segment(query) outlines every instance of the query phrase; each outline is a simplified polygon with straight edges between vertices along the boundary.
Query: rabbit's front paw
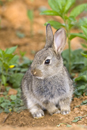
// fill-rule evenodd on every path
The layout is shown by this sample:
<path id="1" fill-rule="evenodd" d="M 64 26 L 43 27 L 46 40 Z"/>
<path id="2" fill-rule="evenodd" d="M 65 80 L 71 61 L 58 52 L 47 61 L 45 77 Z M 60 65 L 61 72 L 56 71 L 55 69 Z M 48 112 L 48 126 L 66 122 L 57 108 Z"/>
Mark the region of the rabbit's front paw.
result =
<path id="1" fill-rule="evenodd" d="M 39 119 L 37 118 L 43 118 L 44 114 L 43 110 L 38 110 L 32 113 L 33 118 Z"/>
<path id="2" fill-rule="evenodd" d="M 69 106 L 65 106 L 67 107 L 61 108 L 61 114 L 66 115 L 67 113 L 68 115 L 70 111 L 70 107 Z"/>
<path id="3" fill-rule="evenodd" d="M 61 99 L 59 102 L 59 106 L 61 111 L 61 115 L 62 114 L 64 115 L 69 114 L 70 110 L 70 103 L 71 99 L 68 97 L 64 98 L 66 99 Z"/>
<path id="4" fill-rule="evenodd" d="M 55 115 L 61 113 L 61 112 L 62 111 L 58 110 L 54 113 L 52 114 Z"/>
<path id="5" fill-rule="evenodd" d="M 50 115 L 53 115 L 61 113 L 60 112 L 60 110 L 56 108 L 56 109 L 50 111 Z"/>

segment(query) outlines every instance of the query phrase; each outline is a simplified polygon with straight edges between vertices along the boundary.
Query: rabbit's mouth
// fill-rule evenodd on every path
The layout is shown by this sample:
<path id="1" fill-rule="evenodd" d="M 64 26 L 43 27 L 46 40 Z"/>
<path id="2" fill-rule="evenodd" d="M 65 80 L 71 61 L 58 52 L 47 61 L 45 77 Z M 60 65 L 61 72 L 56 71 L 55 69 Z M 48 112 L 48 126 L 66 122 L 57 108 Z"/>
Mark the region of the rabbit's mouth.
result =
<path id="1" fill-rule="evenodd" d="M 37 77 L 38 78 L 42 79 L 42 72 L 38 69 L 31 69 L 31 71 L 32 75 Z"/>

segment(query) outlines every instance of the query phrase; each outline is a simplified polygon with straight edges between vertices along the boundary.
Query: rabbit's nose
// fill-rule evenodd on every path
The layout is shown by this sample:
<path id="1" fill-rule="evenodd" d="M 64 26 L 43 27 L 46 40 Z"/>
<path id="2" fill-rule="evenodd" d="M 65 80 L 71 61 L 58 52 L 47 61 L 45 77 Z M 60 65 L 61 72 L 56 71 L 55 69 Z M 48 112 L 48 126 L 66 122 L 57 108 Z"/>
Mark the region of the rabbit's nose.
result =
<path id="1" fill-rule="evenodd" d="M 35 76 L 42 76 L 42 72 L 38 69 L 31 69 L 31 73 Z"/>
<path id="2" fill-rule="evenodd" d="M 31 69 L 31 73 L 34 75 L 36 75 L 37 74 L 36 69 Z"/>

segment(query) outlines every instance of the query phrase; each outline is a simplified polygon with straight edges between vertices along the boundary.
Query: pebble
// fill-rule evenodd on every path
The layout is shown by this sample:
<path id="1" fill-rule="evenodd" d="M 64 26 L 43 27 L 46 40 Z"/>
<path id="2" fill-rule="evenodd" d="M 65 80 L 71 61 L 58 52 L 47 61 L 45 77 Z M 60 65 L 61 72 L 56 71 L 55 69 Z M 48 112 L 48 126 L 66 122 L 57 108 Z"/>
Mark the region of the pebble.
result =
<path id="1" fill-rule="evenodd" d="M 81 111 L 87 111 L 87 105 L 82 105 L 81 107 Z"/>
<path id="2" fill-rule="evenodd" d="M 78 108 L 75 108 L 74 111 L 75 113 L 79 113 L 80 112 Z"/>

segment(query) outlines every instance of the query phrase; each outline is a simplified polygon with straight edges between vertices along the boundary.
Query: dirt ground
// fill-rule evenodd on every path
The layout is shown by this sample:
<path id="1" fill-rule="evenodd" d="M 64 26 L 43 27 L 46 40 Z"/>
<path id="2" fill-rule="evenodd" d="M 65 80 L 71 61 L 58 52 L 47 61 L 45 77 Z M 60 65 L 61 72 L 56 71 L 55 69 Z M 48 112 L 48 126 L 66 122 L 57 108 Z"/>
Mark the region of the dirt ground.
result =
<path id="1" fill-rule="evenodd" d="M 30 58 L 28 59 L 33 59 L 34 57 L 34 53 L 44 47 L 45 43 L 45 28 L 44 23 L 48 21 L 49 20 L 56 20 L 60 22 L 62 22 L 61 18 L 59 17 L 53 16 L 44 16 L 40 15 L 40 10 L 45 8 L 50 9 L 47 0 L 12 0 L 8 2 L 6 1 L 8 0 L 2 0 L 4 5 L 0 6 L 0 48 L 3 49 L 8 48 L 13 46 L 18 45 L 18 48 L 16 52 L 17 52 L 19 55 L 20 51 L 26 52 L 26 56 Z M 68 130 L 66 129 L 75 130 L 77 129 L 82 130 L 87 129 L 87 116 L 84 115 L 86 115 L 87 113 L 87 105 L 79 106 L 81 107 L 77 108 L 74 106 L 80 105 L 82 101 L 87 100 L 87 96 L 85 96 L 78 99 L 76 98 L 73 99 L 71 106 L 71 112 L 67 115 L 63 115 L 59 114 L 51 116 L 46 112 L 45 113 L 45 117 L 37 120 L 32 118 L 32 117 L 28 111 L 28 110 L 23 111 L 20 113 L 10 113 L 9 115 L 4 113 L 1 113 L 0 116 L 0 130 L 15 130 L 13 129 L 20 130 L 34 130 L 32 129 L 41 130 L 39 129 L 48 130 L 52 130 L 57 129 L 61 130 L 63 129 Z M 27 16 L 27 12 L 28 8 L 30 10 L 32 9 L 34 13 L 33 32 L 33 36 L 31 36 L 30 29 L 31 28 L 30 21 Z M 75 38 L 71 43 L 72 49 L 76 49 L 81 48 L 82 39 L 78 38 Z M 79 116 L 84 116 L 82 119 L 75 123 L 72 122 L 76 116 L 77 117 Z M 81 1 L 78 0 L 77 3 L 79 2 L 80 3 L 87 2 L 87 0 Z M 17 33 L 22 34 L 23 34 L 23 37 L 20 38 Z M 70 128 L 66 127 L 68 124 L 72 126 Z M 78 30 L 74 29 L 73 32 L 78 32 Z M 66 45 L 65 49 L 68 48 L 68 45 Z M 83 14 L 82 16 L 84 15 L 86 16 L 87 14 Z M 53 29 L 53 32 L 55 32 L 55 29 Z M 59 125 L 60 123 L 60 127 Z"/>
<path id="2" fill-rule="evenodd" d="M 78 98 L 74 98 L 71 104 L 71 112 L 69 114 L 65 115 L 57 114 L 55 116 L 55 114 L 51 116 L 46 112 L 45 111 L 45 116 L 43 118 L 37 119 L 32 118 L 32 117 L 28 110 L 23 111 L 19 113 L 15 113 L 15 112 L 9 114 L 3 113 L 0 114 L 0 128 L 4 128 L 1 126 L 5 126 L 7 129 L 7 126 L 9 126 L 13 129 L 10 130 L 14 130 L 16 128 L 20 128 L 20 130 L 24 129 L 22 128 L 31 129 L 36 129 L 38 127 L 42 129 L 44 128 L 48 128 L 48 130 L 52 129 L 50 128 L 55 128 L 55 130 L 60 128 L 63 129 L 64 127 L 64 129 L 68 127 L 75 129 L 78 127 L 80 128 L 78 129 L 82 128 L 87 129 L 87 105 L 82 105 L 79 107 L 75 107 L 81 104 L 83 102 L 81 101 L 87 100 L 87 96 L 83 96 L 85 97 Z M 83 117 L 82 119 L 77 122 L 73 122 L 73 121 L 75 117 Z M 69 125 L 71 126 L 68 126 Z"/>
<path id="3" fill-rule="evenodd" d="M 40 10 L 45 8 L 50 9 L 49 5 L 48 4 L 47 0 L 36 0 L 32 2 L 32 0 L 12 0 L 9 2 L 5 2 L 6 0 L 2 0 L 3 1 L 3 6 L 0 6 L 0 28 L 0 48 L 3 49 L 13 46 L 18 45 L 18 50 L 17 48 L 18 55 L 20 51 L 26 52 L 26 56 L 27 56 L 31 59 L 33 59 L 34 55 L 34 51 L 35 52 L 39 50 L 44 47 L 45 41 L 45 28 L 44 23 L 48 21 L 49 20 L 56 20 L 60 22 L 62 22 L 62 20 L 60 17 L 54 16 L 48 16 L 40 15 Z M 31 27 L 29 18 L 27 16 L 27 12 L 28 8 L 29 10 L 33 10 L 34 14 L 33 27 L 33 36 L 31 36 L 30 29 Z M 74 49 L 81 48 L 81 47 L 80 43 L 82 42 L 80 38 L 74 38 L 71 43 L 72 49 Z M 23 37 L 19 38 L 17 34 L 20 33 L 24 35 Z M 73 32 L 77 32 L 79 30 L 74 29 Z M 68 46 L 67 43 L 65 49 L 69 47 Z M 53 29 L 53 32 L 55 32 L 55 29 Z M 85 0 L 86 3 L 87 0 Z"/>

